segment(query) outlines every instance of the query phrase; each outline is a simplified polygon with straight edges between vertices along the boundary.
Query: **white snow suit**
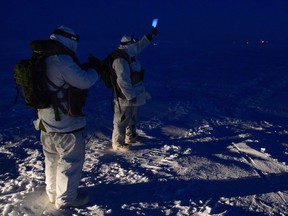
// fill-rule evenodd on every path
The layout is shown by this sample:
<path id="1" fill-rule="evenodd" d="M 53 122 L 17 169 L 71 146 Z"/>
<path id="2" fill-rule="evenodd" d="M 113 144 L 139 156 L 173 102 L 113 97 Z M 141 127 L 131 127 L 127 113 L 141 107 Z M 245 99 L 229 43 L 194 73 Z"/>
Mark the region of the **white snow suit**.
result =
<path id="1" fill-rule="evenodd" d="M 60 121 L 55 120 L 54 108 L 51 107 L 38 110 L 38 118 L 35 123 L 35 127 L 39 129 L 39 123 L 43 124 L 45 131 L 41 130 L 41 140 L 45 157 L 46 191 L 51 202 L 55 202 L 59 206 L 64 206 L 74 201 L 77 196 L 77 190 L 81 176 L 85 154 L 85 142 L 83 134 L 83 130 L 86 124 L 85 116 L 71 116 L 60 111 Z M 95 70 L 91 69 L 84 71 L 80 67 L 69 55 L 54 55 L 47 58 L 46 62 L 47 66 L 47 77 L 57 86 L 64 86 L 65 89 L 69 85 L 81 89 L 89 89 L 98 79 L 98 75 Z M 73 51 L 76 52 L 78 42 L 58 34 L 54 33 L 49 38 L 60 42 Z M 76 33 L 67 27 L 61 26 L 59 29 L 72 34 Z M 61 97 L 63 96 L 60 90 L 57 97 Z M 51 85 L 50 90 L 55 90 Z M 64 105 L 68 102 L 63 101 Z"/>
<path id="2" fill-rule="evenodd" d="M 131 65 L 123 58 L 116 58 L 113 62 L 112 66 L 116 73 L 117 77 L 117 83 L 122 92 L 125 97 L 119 97 L 114 99 L 114 115 L 113 124 L 112 145 L 121 145 L 125 144 L 125 134 L 133 132 L 131 131 L 136 130 L 138 107 L 145 104 L 147 99 L 149 98 L 149 94 L 146 92 L 143 81 L 141 81 L 133 85 L 130 78 L 131 70 L 139 73 L 142 69 L 140 62 L 135 58 Z M 136 57 L 143 49 L 147 47 L 150 43 L 149 39 L 145 36 L 143 36 L 142 39 L 135 43 L 127 45 L 120 45 L 118 49 L 122 49 L 132 57 Z M 122 40 L 129 39 L 129 36 L 123 36 Z M 132 99 L 136 99 L 132 105 L 131 101 Z"/>

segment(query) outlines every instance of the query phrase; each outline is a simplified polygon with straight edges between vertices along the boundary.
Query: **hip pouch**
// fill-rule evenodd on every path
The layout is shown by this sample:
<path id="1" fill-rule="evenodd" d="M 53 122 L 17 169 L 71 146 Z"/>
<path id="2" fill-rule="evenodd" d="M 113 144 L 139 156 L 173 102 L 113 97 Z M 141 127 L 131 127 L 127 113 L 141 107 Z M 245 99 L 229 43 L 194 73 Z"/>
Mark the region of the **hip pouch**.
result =
<path id="1" fill-rule="evenodd" d="M 68 115 L 73 116 L 84 116 L 82 109 L 85 105 L 88 94 L 88 89 L 84 89 L 84 90 L 73 87 L 70 86 L 67 90 L 67 101 Z"/>

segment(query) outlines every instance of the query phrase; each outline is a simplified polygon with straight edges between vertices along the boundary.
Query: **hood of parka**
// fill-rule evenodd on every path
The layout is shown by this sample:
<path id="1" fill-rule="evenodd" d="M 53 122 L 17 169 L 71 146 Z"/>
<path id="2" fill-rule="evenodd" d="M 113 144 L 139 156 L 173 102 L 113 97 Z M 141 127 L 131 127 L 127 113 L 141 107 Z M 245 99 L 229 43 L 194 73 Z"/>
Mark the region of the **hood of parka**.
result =
<path id="1" fill-rule="evenodd" d="M 138 42 L 140 41 L 132 36 L 124 35 L 121 39 L 120 43 L 119 48 L 120 49 L 124 50 L 129 56 L 133 57 L 138 55 L 139 53 L 140 47 Z"/>
<path id="2" fill-rule="evenodd" d="M 72 39 L 56 32 L 59 30 L 61 30 L 58 32 L 62 32 L 61 31 L 65 33 L 65 32 L 73 36 L 73 35 L 78 39 L 77 37 L 79 37 L 75 31 L 70 28 L 63 25 L 59 27 L 50 35 L 50 39 L 53 40 L 57 41 L 61 43 L 71 50 L 76 53 L 78 45 L 78 40 L 74 39 L 74 37 L 72 37 Z"/>

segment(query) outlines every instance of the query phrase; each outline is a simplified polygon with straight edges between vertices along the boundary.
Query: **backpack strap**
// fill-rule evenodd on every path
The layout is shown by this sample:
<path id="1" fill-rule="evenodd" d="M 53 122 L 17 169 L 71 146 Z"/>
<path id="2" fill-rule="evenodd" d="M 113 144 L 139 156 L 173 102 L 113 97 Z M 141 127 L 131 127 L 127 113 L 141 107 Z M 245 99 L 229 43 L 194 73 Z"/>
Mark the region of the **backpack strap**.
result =
<path id="1" fill-rule="evenodd" d="M 45 59 L 51 56 L 56 55 L 67 55 L 71 57 L 75 63 L 81 67 L 81 65 L 77 57 L 75 52 L 71 50 L 67 47 L 61 43 L 57 41 L 48 39 L 50 40 L 36 40 L 31 42 L 30 44 L 30 48 L 39 55 L 39 54 L 43 56 Z M 61 90 L 63 93 L 63 95 L 66 95 L 64 91 L 65 91 L 64 86 L 69 84 L 65 82 L 61 87 L 60 85 L 60 87 L 55 84 L 46 76 L 48 84 L 52 86 L 54 88 L 58 90 L 56 91 L 51 91 L 52 102 L 52 106 L 54 110 L 55 114 L 55 119 L 56 121 L 60 121 L 60 114 L 59 109 L 62 113 L 67 114 L 68 110 L 66 109 L 62 103 L 63 102 L 67 102 L 67 98 L 63 98 L 63 99 L 57 97 L 57 95 Z"/>
<path id="2" fill-rule="evenodd" d="M 52 86 L 54 88 L 58 90 L 56 91 L 51 91 L 52 102 L 52 106 L 54 110 L 55 114 L 55 119 L 56 121 L 60 121 L 61 120 L 60 117 L 59 109 L 63 112 L 61 113 L 67 114 L 68 112 L 68 110 L 62 105 L 64 104 L 60 103 L 68 100 L 66 99 L 63 100 L 57 97 L 57 94 L 61 91 L 65 94 L 63 88 L 64 90 L 64 86 L 67 84 L 66 82 L 61 86 L 60 87 L 58 86 L 54 83 L 47 77 L 47 80 L 48 84 Z"/>
<path id="3" fill-rule="evenodd" d="M 129 54 L 124 51 L 125 50 L 120 49 L 116 49 L 112 52 L 111 56 L 112 60 L 112 62 L 117 58 L 122 58 L 126 60 L 128 62 L 129 66 L 132 64 L 133 60 L 129 55 Z"/>
<path id="4" fill-rule="evenodd" d="M 116 49 L 112 52 L 111 57 L 111 64 L 108 65 L 111 65 L 111 71 L 113 71 L 116 77 L 118 77 L 117 76 L 114 69 L 112 67 L 113 61 L 118 58 L 122 58 L 127 61 L 129 66 L 130 72 L 130 78 L 133 71 L 131 65 L 133 61 L 134 61 L 132 57 L 130 57 L 128 53 L 121 49 Z M 118 97 L 126 99 L 124 98 L 126 98 L 124 94 L 122 92 L 115 79 L 115 88 L 112 89 L 114 89 L 116 94 L 115 95 L 118 99 Z"/>
<path id="5" fill-rule="evenodd" d="M 110 54 L 109 63 L 110 71 L 113 71 L 115 77 L 109 77 L 111 78 L 111 82 L 113 86 L 114 97 L 116 98 L 118 105 L 118 107 L 121 115 L 122 111 L 120 104 L 119 97 L 121 98 L 125 98 L 125 96 L 122 92 L 118 84 L 117 83 L 116 79 L 113 78 L 117 77 L 116 73 L 112 66 L 113 63 L 115 59 L 120 58 L 122 58 L 127 61 L 129 65 L 130 73 L 131 75 L 132 70 L 131 65 L 133 61 L 133 59 L 129 56 L 130 55 L 123 50 L 121 49 L 116 49 Z"/>

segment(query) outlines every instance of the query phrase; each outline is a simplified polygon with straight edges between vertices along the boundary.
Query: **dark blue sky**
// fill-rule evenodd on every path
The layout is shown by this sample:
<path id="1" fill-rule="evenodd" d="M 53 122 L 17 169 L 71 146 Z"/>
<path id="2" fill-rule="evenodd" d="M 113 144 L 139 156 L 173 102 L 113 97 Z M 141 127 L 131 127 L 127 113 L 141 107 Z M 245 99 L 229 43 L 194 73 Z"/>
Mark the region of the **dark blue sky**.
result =
<path id="1" fill-rule="evenodd" d="M 261 39 L 268 39 L 269 43 L 284 46 L 288 45 L 288 0 L 156 0 L 152 1 L 148 0 L 81 0 L 10 0 L 1 5 L 0 22 L 2 28 L 0 36 L 2 43 L 9 38 L 13 40 L 26 40 L 43 39 L 48 38 L 52 30 L 62 24 L 69 26 L 79 32 L 83 44 L 93 41 L 93 45 L 105 46 L 106 43 L 110 46 L 117 46 L 120 39 L 123 34 L 134 34 L 139 36 L 149 31 L 152 19 L 155 17 L 159 17 L 159 36 L 157 40 L 167 42 L 184 42 L 207 45 L 214 44 L 228 44 L 249 41 L 257 43 Z"/>

